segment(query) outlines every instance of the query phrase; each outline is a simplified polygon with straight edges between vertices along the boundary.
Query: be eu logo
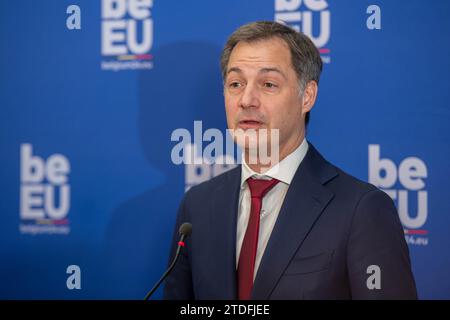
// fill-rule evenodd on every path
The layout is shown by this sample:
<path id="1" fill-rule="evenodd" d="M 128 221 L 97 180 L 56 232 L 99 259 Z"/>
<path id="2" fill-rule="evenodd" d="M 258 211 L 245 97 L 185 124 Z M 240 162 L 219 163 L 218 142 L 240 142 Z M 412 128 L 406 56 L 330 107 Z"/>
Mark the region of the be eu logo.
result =
<path id="1" fill-rule="evenodd" d="M 20 227 L 21 234 L 67 234 L 70 232 L 69 223 L 67 217 L 70 207 L 70 187 L 68 179 L 68 175 L 70 172 L 70 164 L 67 158 L 61 154 L 53 154 L 46 160 L 33 154 L 32 144 L 21 144 L 20 153 L 20 216 L 21 220 Z"/>
<path id="2" fill-rule="evenodd" d="M 405 237 L 408 244 L 419 245 L 428 245 L 428 230 L 424 229 L 428 216 L 428 192 L 426 188 L 426 179 L 428 175 L 428 170 L 424 161 L 417 157 L 408 157 L 402 160 L 398 166 L 390 159 L 386 157 L 382 158 L 380 154 L 380 145 L 369 145 L 369 182 L 380 188 L 390 196 L 397 205 L 400 220 L 404 227 Z"/>
<path id="3" fill-rule="evenodd" d="M 287 25 L 297 31 L 300 31 L 307 35 L 313 42 L 319 50 L 324 63 L 331 63 L 330 48 L 327 46 L 330 40 L 331 22 L 331 14 L 326 0 L 275 0 L 274 6 L 275 10 L 274 20 Z"/>
<path id="4" fill-rule="evenodd" d="M 102 11 L 101 40 L 101 51 L 102 55 L 106 60 L 102 61 L 102 69 L 107 70 L 120 71 L 118 70 L 153 69 L 153 56 L 149 53 L 153 45 L 153 21 L 151 11 L 153 4 L 153 0 L 102 0 L 101 13 Z"/>

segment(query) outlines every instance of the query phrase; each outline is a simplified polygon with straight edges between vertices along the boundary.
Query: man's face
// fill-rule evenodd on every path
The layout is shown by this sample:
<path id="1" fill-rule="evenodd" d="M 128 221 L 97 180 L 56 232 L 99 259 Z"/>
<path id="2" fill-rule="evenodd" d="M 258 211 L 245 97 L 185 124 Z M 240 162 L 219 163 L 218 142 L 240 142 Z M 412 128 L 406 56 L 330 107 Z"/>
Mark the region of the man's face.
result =
<path id="1" fill-rule="evenodd" d="M 228 128 L 236 130 L 261 129 L 279 129 L 279 146 L 280 160 L 293 151 L 301 142 L 304 136 L 304 122 L 305 110 L 302 97 L 299 96 L 299 82 L 291 63 L 291 54 L 288 46 L 282 39 L 274 37 L 269 39 L 253 42 L 239 42 L 232 51 L 228 64 L 224 91 Z"/>

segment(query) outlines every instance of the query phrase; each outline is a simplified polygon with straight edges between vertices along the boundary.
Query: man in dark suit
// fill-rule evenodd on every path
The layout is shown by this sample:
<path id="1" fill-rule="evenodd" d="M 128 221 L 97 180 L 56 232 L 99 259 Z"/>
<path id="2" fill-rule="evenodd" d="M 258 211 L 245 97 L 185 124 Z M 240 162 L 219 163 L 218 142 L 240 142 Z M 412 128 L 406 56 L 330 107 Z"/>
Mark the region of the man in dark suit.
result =
<path id="1" fill-rule="evenodd" d="M 244 134 L 250 131 L 276 133 L 265 138 L 256 137 L 256 146 L 251 144 L 251 139 L 237 139 L 243 150 L 242 165 L 189 190 L 180 205 L 171 253 L 172 259 L 178 239 L 177 228 L 184 222 L 192 222 L 193 230 L 177 265 L 167 279 L 164 296 L 168 299 L 416 299 L 417 294 L 404 235 L 394 204 L 386 194 L 370 184 L 357 180 L 331 164 L 305 139 L 305 128 L 316 99 L 322 64 L 319 52 L 308 37 L 281 24 L 272 22 L 256 22 L 242 26 L 231 35 L 223 49 L 221 60 L 228 128 Z M 261 143 L 277 146 L 276 160 L 268 164 L 260 158 Z"/>

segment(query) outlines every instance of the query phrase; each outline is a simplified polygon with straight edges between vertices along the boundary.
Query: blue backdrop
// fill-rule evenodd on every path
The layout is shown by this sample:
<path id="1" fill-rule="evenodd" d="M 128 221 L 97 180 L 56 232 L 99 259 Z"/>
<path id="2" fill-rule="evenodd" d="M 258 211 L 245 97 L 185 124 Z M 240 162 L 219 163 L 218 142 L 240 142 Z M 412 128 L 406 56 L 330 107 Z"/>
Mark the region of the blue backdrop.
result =
<path id="1" fill-rule="evenodd" d="M 450 299 L 450 194 L 447 181 L 449 177 L 450 107 L 450 28 L 448 23 L 449 1 L 353 0 L 166 1 L 84 0 L 0 1 L 0 144 L 1 156 L 0 177 L 0 299 L 99 299 L 110 298 L 141 299 L 166 268 L 170 240 L 177 208 L 185 189 L 220 172 L 222 167 L 175 165 L 171 160 L 171 133 L 178 128 L 186 128 L 193 134 L 195 120 L 202 121 L 203 130 L 216 127 L 223 131 L 226 127 L 219 62 L 220 53 L 228 35 L 237 27 L 250 21 L 282 19 L 291 26 L 309 33 L 319 48 L 325 63 L 317 102 L 312 112 L 307 137 L 329 160 L 360 179 L 374 183 L 394 198 L 405 229 L 420 299 Z M 79 282 L 73 279 L 72 264 L 79 267 Z M 81 283 L 81 288 L 70 289 L 70 283 Z"/>

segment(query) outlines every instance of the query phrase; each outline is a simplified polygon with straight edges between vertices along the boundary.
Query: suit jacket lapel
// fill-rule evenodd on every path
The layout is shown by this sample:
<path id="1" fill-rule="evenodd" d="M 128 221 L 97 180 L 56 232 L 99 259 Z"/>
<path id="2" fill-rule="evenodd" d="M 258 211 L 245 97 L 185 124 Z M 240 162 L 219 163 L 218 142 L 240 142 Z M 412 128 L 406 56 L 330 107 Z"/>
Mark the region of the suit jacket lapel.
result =
<path id="1" fill-rule="evenodd" d="M 219 299 L 236 299 L 236 241 L 236 233 L 237 217 L 240 187 L 241 169 L 239 165 L 238 167 L 229 171 L 226 176 L 227 181 L 218 187 L 213 193 L 212 206 L 212 211 L 210 223 L 212 235 L 214 240 L 208 245 L 212 246 L 211 250 L 215 251 L 214 258 L 214 267 L 212 281 L 217 282 L 220 289 L 220 295 Z"/>
<path id="2" fill-rule="evenodd" d="M 252 299 L 268 299 L 270 295 L 284 271 L 322 212 L 334 196 L 334 194 L 322 185 L 337 175 L 336 170 L 329 164 L 322 157 L 310 143 L 307 154 L 297 170 L 286 195 L 281 209 L 264 254 L 255 279 L 252 296 Z"/>

